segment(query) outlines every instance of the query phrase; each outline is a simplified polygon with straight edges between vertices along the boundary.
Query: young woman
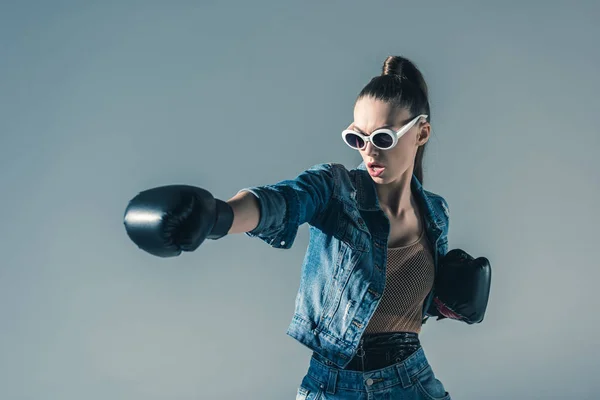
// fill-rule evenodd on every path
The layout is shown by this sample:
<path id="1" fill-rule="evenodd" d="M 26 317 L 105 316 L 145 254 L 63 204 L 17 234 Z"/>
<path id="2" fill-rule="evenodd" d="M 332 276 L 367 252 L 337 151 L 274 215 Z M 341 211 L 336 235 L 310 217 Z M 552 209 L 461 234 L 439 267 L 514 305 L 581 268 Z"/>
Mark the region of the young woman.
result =
<path id="1" fill-rule="evenodd" d="M 482 320 L 481 305 L 465 304 L 464 295 L 458 303 L 449 294 L 457 285 L 433 286 L 439 272 L 451 271 L 453 267 L 441 268 L 442 258 L 448 255 L 448 205 L 442 197 L 423 189 L 423 153 L 431 131 L 427 86 L 422 75 L 412 62 L 403 57 L 391 56 L 384 61 L 382 74 L 372 79 L 359 94 L 354 107 L 354 121 L 341 133 L 345 144 L 359 152 L 364 162 L 350 171 L 336 163 L 318 164 L 304 171 L 295 178 L 274 184 L 242 189 L 227 202 L 216 199 L 205 189 L 180 185 L 155 188 L 138 194 L 129 204 L 125 213 L 125 224 L 129 237 L 143 250 L 161 257 L 177 256 L 183 251 L 193 251 L 206 239 L 217 239 L 229 234 L 245 232 L 248 236 L 257 237 L 276 248 L 291 248 L 300 225 L 310 224 L 310 241 L 304 261 L 294 314 L 287 333 L 313 351 L 308 370 L 297 391 L 297 399 L 451 399 L 443 385 L 434 375 L 419 341 L 421 326 L 429 316 L 448 317 L 474 323 Z M 473 262 L 463 253 L 454 256 L 455 262 Z"/>

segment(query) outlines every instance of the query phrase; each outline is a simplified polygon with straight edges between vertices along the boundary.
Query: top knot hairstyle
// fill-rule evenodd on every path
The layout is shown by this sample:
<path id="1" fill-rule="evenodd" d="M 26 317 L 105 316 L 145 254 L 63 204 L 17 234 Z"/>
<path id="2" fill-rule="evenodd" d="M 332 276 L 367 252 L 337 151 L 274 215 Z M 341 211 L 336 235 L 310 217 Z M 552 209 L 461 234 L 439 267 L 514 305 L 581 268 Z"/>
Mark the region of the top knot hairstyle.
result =
<path id="1" fill-rule="evenodd" d="M 391 104 L 399 109 L 407 109 L 411 114 L 411 119 L 420 114 L 427 114 L 429 122 L 431 117 L 428 95 L 428 88 L 423 76 L 414 63 L 406 58 L 399 56 L 388 56 L 383 64 L 381 75 L 374 77 L 362 90 L 357 99 L 358 100 L 364 97 L 370 97 Z M 423 174 L 422 161 L 425 149 L 425 144 L 418 148 L 415 159 L 413 172 L 420 182 L 423 183 Z"/>

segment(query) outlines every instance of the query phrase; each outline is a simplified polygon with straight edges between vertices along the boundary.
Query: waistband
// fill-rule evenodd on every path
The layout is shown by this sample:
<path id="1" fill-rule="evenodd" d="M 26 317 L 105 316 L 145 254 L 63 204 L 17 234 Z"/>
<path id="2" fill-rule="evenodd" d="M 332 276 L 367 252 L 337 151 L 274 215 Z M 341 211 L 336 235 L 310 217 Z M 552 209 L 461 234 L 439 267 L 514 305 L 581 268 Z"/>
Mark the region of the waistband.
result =
<path id="1" fill-rule="evenodd" d="M 371 351 L 376 351 L 384 349 L 388 350 L 394 347 L 400 347 L 410 345 L 420 345 L 419 334 L 412 332 L 388 332 L 384 333 L 365 334 L 361 339 L 360 346 L 366 351 L 373 350 Z"/>
<path id="2" fill-rule="evenodd" d="M 388 387 L 400 384 L 405 388 L 411 385 L 411 379 L 429 366 L 423 349 L 420 348 L 403 361 L 385 368 L 365 372 L 344 370 L 334 366 L 329 366 L 318 360 L 314 354 L 311 359 L 307 375 L 314 380 L 319 383 L 321 387 L 329 393 L 335 393 L 337 388 L 350 390 L 363 391 L 372 391 L 384 389 Z"/>

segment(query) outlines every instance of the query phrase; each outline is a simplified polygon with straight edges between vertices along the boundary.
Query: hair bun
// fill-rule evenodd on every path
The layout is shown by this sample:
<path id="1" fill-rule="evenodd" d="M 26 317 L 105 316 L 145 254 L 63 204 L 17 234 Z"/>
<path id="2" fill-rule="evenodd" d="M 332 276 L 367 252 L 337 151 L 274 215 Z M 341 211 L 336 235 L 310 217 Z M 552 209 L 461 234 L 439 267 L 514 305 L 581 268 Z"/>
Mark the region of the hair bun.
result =
<path id="1" fill-rule="evenodd" d="M 417 86 L 422 90 L 426 97 L 428 96 L 428 88 L 421 73 L 417 68 L 413 62 L 408 59 L 401 56 L 388 56 L 383 63 L 382 72 L 381 76 L 389 75 L 396 76 L 401 80 L 405 80 Z"/>
<path id="2" fill-rule="evenodd" d="M 384 62 L 382 70 L 382 75 L 395 75 L 401 78 L 407 78 L 403 74 L 403 68 L 405 59 L 399 56 L 388 56 Z"/>

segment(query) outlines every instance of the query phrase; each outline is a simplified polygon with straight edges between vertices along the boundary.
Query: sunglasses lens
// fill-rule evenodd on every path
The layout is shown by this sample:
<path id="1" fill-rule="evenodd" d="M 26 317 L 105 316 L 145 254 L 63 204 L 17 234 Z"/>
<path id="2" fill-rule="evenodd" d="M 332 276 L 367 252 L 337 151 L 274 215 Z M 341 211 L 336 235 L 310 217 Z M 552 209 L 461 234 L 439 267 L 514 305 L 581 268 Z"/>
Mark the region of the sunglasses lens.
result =
<path id="1" fill-rule="evenodd" d="M 346 142 L 352 147 L 356 149 L 360 149 L 363 148 L 364 144 L 365 144 L 363 140 L 358 136 L 354 134 L 350 133 L 345 136 L 345 138 Z"/>
<path id="2" fill-rule="evenodd" d="M 386 133 L 377 133 L 372 139 L 374 144 L 378 147 L 384 149 L 390 148 L 393 144 L 393 140 L 392 136 Z"/>

